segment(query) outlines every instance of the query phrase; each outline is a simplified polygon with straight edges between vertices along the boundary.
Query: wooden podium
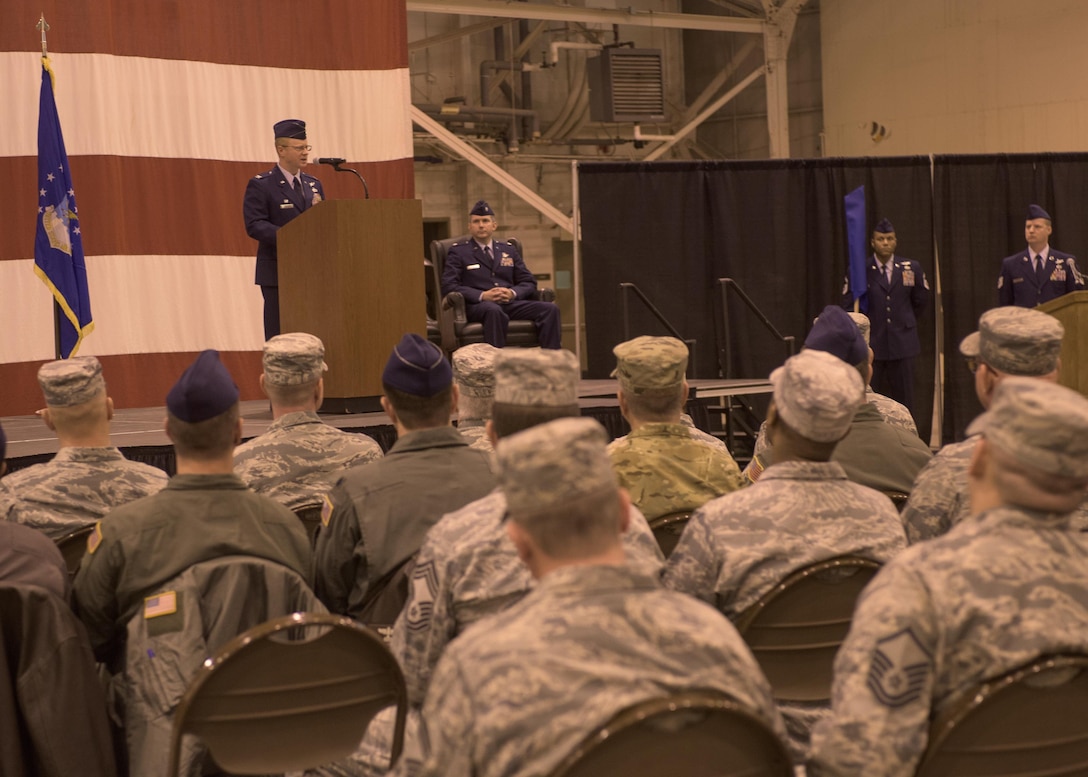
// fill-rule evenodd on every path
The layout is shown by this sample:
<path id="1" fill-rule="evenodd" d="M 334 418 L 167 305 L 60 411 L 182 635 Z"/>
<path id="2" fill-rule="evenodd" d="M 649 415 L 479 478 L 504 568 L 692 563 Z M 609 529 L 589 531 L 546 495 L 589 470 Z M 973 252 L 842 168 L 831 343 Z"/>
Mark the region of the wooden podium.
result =
<path id="1" fill-rule="evenodd" d="M 329 369 L 325 376 L 325 401 L 322 412 L 369 412 L 380 410 L 381 374 L 391 350 L 405 333 L 426 334 L 425 289 L 419 259 L 422 243 L 422 206 L 419 200 L 382 199 L 378 200 L 328 200 L 319 203 L 277 231 L 281 331 L 313 333 L 324 341 Z"/>
<path id="2" fill-rule="evenodd" d="M 1088 396 L 1088 291 L 1076 291 L 1039 305 L 1037 309 L 1054 316 L 1064 325 L 1065 329 L 1061 353 L 1061 362 L 1060 383 L 1081 393 Z"/>

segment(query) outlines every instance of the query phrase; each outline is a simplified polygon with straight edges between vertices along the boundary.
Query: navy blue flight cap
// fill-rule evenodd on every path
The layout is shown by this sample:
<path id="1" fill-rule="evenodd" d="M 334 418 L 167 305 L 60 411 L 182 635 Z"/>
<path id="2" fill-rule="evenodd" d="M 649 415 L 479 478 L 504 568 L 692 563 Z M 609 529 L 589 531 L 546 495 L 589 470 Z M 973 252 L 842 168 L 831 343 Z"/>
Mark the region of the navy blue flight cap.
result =
<path id="1" fill-rule="evenodd" d="M 868 359 L 868 347 L 857 325 L 841 307 L 829 305 L 821 313 L 805 340 L 804 348 L 828 352 L 849 364 L 855 366 Z"/>
<path id="2" fill-rule="evenodd" d="M 489 216 L 494 217 L 495 213 L 489 204 L 483 200 L 479 200 L 473 207 L 470 212 L 470 216 Z"/>
<path id="3" fill-rule="evenodd" d="M 180 377 L 168 394 L 166 400 L 167 409 L 172 415 L 184 422 L 196 423 L 213 418 L 229 410 L 239 399 L 239 392 L 229 372 L 220 360 L 218 351 L 209 349 L 202 352 Z"/>
<path id="4" fill-rule="evenodd" d="M 6 435 L 3 429 L 2 425 L 0 425 L 0 464 L 4 461 L 6 454 L 6 446 L 7 440 Z"/>
<path id="5" fill-rule="evenodd" d="M 288 119 L 277 122 L 274 126 L 274 138 L 287 138 L 301 140 L 307 140 L 305 121 L 297 119 Z"/>
<path id="6" fill-rule="evenodd" d="M 876 233 L 881 233 L 886 234 L 895 232 L 894 226 L 892 224 L 887 218 L 883 218 L 874 226 L 873 231 Z"/>
<path id="7" fill-rule="evenodd" d="M 1052 220 L 1050 214 L 1040 206 L 1036 204 L 1030 204 L 1028 207 L 1028 212 L 1025 220 L 1043 219 Z"/>
<path id="8" fill-rule="evenodd" d="M 394 348 L 382 373 L 382 382 L 389 387 L 413 396 L 424 397 L 434 396 L 449 387 L 452 382 L 452 369 L 443 352 L 436 346 L 417 334 L 405 334 Z"/>

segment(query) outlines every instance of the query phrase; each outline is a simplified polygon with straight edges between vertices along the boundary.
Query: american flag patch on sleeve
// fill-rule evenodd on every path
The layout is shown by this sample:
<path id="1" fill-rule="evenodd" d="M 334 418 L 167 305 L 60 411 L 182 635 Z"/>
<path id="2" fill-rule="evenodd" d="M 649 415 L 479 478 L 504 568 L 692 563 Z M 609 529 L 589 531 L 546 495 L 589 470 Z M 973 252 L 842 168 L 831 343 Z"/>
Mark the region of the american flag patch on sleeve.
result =
<path id="1" fill-rule="evenodd" d="M 177 595 L 175 591 L 168 591 L 145 598 L 144 609 L 144 616 L 145 620 L 177 612 Z"/>

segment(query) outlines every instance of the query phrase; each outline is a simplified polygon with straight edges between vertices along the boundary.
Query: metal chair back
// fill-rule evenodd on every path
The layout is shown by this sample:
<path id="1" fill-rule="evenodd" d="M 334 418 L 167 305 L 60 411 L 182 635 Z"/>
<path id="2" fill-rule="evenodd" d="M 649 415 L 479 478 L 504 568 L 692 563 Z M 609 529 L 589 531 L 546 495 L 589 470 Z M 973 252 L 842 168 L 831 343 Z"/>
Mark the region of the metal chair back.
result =
<path id="1" fill-rule="evenodd" d="M 834 658 L 849 629 L 857 597 L 882 565 L 878 562 L 857 556 L 841 556 L 809 565 L 789 575 L 744 612 L 736 621 L 737 628 L 749 646 L 771 684 L 775 699 L 781 702 L 825 703 L 829 702 Z"/>

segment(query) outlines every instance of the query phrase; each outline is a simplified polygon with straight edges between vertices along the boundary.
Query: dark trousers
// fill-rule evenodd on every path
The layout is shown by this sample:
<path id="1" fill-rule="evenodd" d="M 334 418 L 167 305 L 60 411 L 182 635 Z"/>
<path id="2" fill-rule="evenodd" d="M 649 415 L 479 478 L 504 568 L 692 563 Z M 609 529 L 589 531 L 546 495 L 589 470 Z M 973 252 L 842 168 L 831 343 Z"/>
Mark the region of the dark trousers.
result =
<path id="1" fill-rule="evenodd" d="M 903 404 L 914 415 L 914 372 L 913 368 L 914 358 L 893 360 L 874 360 L 871 386 L 875 392 L 885 395 Z"/>
<path id="2" fill-rule="evenodd" d="M 263 316 L 265 341 L 281 333 L 280 332 L 279 297 L 278 286 L 263 286 L 262 284 L 261 289 L 264 300 L 264 309 Z"/>
<path id="3" fill-rule="evenodd" d="M 538 339 L 542 348 L 557 349 L 561 347 L 561 335 L 559 309 L 554 303 L 529 300 L 516 300 L 502 305 L 492 302 L 483 302 L 466 305 L 466 315 L 469 321 L 482 323 L 486 342 L 496 347 L 504 347 L 506 343 L 508 324 L 511 319 L 533 321 L 538 331 Z"/>

